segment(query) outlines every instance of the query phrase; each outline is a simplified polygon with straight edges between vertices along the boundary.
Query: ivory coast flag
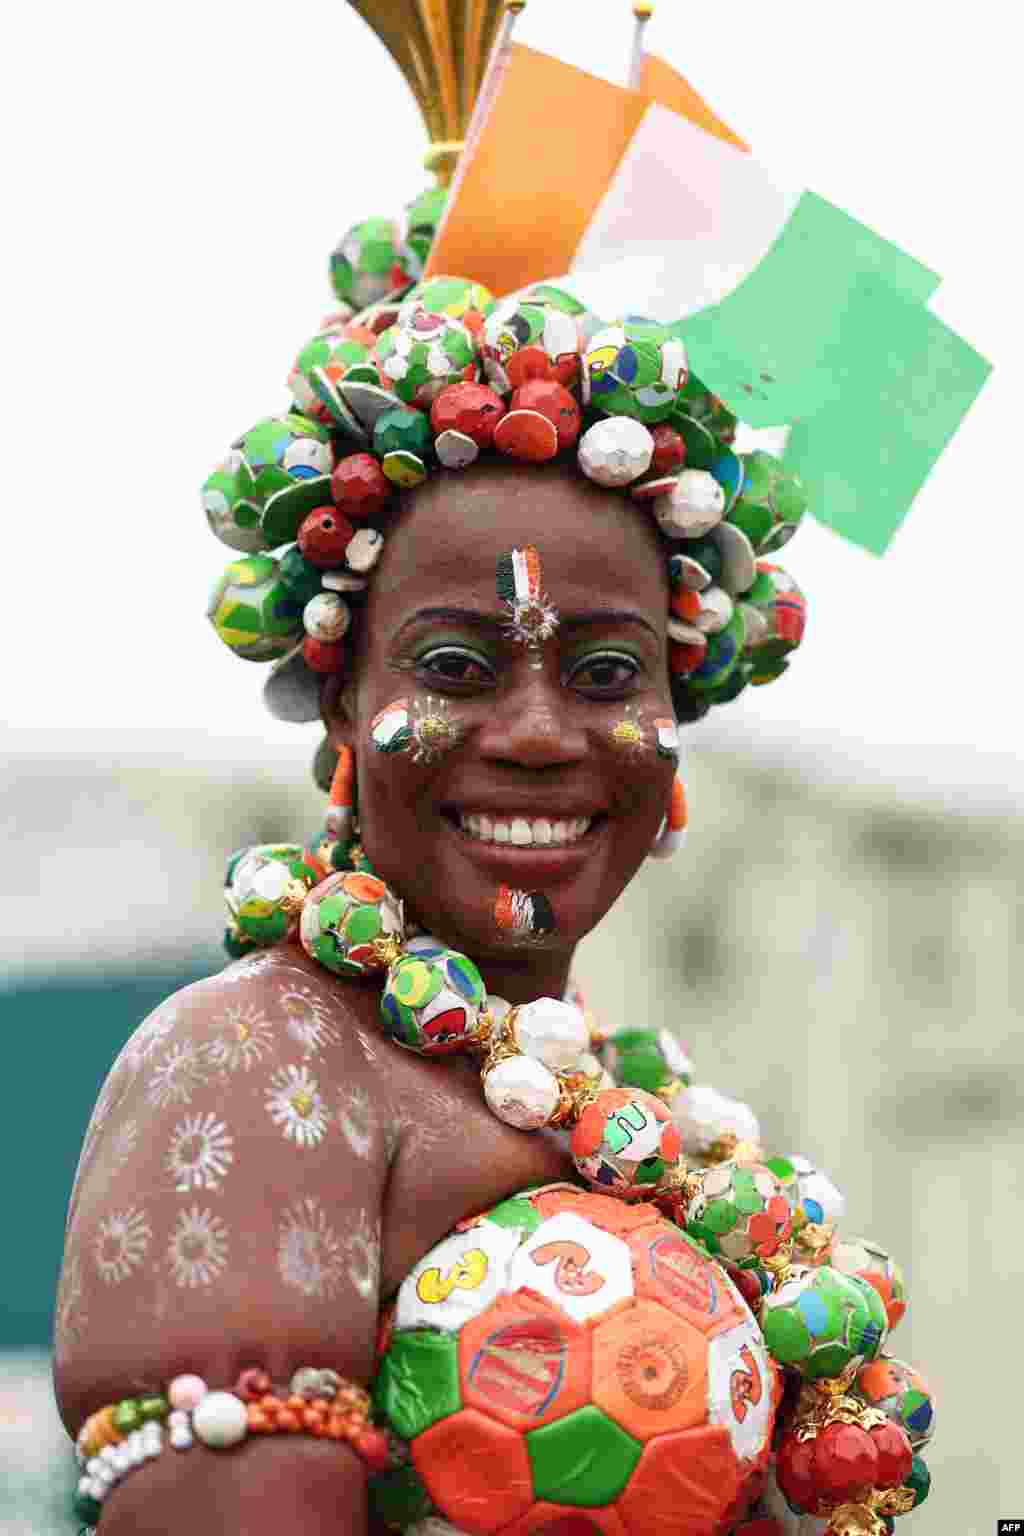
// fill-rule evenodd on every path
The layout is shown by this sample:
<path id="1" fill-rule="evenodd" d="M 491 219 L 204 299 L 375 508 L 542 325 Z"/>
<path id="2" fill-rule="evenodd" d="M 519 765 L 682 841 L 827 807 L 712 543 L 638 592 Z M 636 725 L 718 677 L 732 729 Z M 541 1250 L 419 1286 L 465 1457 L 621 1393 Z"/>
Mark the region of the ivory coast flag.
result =
<path id="1" fill-rule="evenodd" d="M 925 307 L 940 282 L 937 274 L 815 193 L 775 178 L 668 63 L 647 55 L 638 91 L 626 90 L 522 45 L 510 46 L 498 85 L 463 160 L 426 270 L 471 275 L 501 296 L 543 279 L 564 285 L 609 322 L 631 313 L 659 319 L 685 340 L 693 373 L 753 427 L 790 425 L 784 460 L 807 480 L 815 518 L 867 549 L 881 553 L 987 377 L 991 366 Z"/>

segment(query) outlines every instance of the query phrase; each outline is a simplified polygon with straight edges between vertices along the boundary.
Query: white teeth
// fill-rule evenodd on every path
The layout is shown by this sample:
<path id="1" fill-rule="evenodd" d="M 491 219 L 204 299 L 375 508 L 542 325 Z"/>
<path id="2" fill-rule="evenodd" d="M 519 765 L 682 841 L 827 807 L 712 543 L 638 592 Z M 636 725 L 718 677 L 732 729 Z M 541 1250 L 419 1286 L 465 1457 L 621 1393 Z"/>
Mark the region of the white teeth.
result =
<path id="1" fill-rule="evenodd" d="M 585 817 L 554 821 L 541 816 L 532 820 L 522 817 L 511 817 L 505 820 L 494 819 L 482 814 L 460 814 L 460 826 L 465 833 L 474 839 L 519 847 L 563 845 L 575 842 L 585 834 L 591 825 L 591 818 Z"/>

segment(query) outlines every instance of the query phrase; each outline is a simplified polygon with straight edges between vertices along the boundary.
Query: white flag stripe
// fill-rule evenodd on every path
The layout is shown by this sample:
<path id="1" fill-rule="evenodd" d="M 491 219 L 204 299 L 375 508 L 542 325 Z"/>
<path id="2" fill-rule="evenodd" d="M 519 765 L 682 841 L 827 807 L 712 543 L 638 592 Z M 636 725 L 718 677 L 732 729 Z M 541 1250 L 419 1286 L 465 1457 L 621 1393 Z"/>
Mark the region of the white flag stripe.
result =
<path id="1" fill-rule="evenodd" d="M 600 313 L 609 314 L 618 308 L 609 295 L 629 293 L 632 309 L 670 324 L 722 300 L 757 266 L 785 226 L 805 188 L 784 185 L 757 160 L 655 103 L 646 111 L 607 190 L 579 244 L 573 261 L 574 291 Z"/>

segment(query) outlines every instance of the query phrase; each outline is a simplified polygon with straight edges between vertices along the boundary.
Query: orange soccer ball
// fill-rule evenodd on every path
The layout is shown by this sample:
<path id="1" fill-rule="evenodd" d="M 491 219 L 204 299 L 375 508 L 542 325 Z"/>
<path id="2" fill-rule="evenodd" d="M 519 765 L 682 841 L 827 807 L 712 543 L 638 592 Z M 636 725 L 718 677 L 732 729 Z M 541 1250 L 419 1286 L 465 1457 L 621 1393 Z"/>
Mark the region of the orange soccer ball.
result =
<path id="1" fill-rule="evenodd" d="M 563 1183 L 521 1193 L 465 1223 L 430 1252 L 405 1279 L 381 1332 L 374 1405 L 408 1447 L 409 1464 L 370 1483 L 377 1515 L 399 1526 L 436 1513 L 468 1533 L 522 1536 L 582 1519 L 608 1536 L 661 1536 L 668 1529 L 694 1536 L 719 1536 L 741 1517 L 757 1493 L 768 1455 L 781 1384 L 749 1308 L 721 1267 L 650 1204 L 630 1204 Z"/>

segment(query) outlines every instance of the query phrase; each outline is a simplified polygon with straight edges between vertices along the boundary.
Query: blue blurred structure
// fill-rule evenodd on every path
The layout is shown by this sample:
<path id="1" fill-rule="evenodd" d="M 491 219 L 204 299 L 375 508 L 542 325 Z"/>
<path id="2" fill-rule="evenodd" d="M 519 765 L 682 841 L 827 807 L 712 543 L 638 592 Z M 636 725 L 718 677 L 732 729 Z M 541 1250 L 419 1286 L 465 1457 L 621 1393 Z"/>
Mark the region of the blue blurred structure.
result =
<path id="1" fill-rule="evenodd" d="M 61 1261 L 66 1210 L 82 1141 L 98 1091 L 119 1050 L 142 1019 L 167 995 L 218 968 L 218 961 L 206 953 L 183 958 L 178 968 L 142 973 L 106 970 L 90 976 L 62 971 L 51 981 L 20 982 L 0 992 L 0 1009 L 5 1047 L 6 1087 L 0 1139 L 5 1169 L 24 1169 L 24 1175 L 5 1180 L 5 1229 L 13 1237 L 0 1286 L 0 1351 L 26 1348 L 49 1349 L 55 1292 Z"/>

